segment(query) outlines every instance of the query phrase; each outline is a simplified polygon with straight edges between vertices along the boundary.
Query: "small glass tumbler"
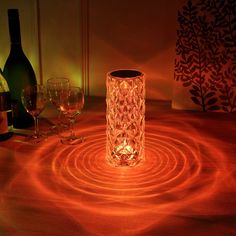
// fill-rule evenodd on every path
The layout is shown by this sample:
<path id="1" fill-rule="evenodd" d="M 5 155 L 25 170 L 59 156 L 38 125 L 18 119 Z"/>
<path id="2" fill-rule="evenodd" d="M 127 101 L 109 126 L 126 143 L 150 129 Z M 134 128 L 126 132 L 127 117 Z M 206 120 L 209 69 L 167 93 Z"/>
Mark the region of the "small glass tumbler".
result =
<path id="1" fill-rule="evenodd" d="M 112 166 L 135 166 L 144 159 L 144 145 L 145 113 L 145 78 L 143 73 L 136 70 L 119 70 L 108 73 L 106 81 L 107 92 L 106 97 L 106 102 L 107 106 L 106 115 L 107 124 L 106 129 L 106 158 Z"/>

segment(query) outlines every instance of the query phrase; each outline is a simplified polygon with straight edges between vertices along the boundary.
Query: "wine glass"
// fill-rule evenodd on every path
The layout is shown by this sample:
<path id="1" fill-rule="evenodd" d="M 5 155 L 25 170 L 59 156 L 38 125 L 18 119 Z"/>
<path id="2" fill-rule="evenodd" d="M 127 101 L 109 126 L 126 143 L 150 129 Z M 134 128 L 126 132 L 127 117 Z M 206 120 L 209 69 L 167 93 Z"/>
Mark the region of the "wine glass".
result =
<path id="1" fill-rule="evenodd" d="M 46 91 L 45 86 L 37 84 L 39 85 L 27 86 L 23 89 L 21 93 L 21 97 L 22 103 L 27 112 L 34 118 L 34 125 L 35 123 L 34 131 L 33 135 L 29 136 L 28 139 L 34 143 L 38 143 L 42 141 L 44 137 L 39 131 L 38 121 L 38 117 L 45 107 L 47 100 Z"/>
<path id="2" fill-rule="evenodd" d="M 68 78 L 60 77 L 54 77 L 47 80 L 47 91 L 48 97 L 51 103 L 55 106 L 59 113 L 58 117 L 58 121 L 57 124 L 54 125 L 50 128 L 53 130 L 57 133 L 63 128 L 66 128 L 67 126 L 66 124 L 62 122 L 62 113 L 60 109 L 60 105 L 63 98 L 67 92 L 70 86 L 70 83 Z"/>
<path id="3" fill-rule="evenodd" d="M 64 96 L 60 105 L 60 109 L 65 116 L 69 120 L 70 124 L 70 135 L 61 139 L 62 144 L 66 144 L 73 145 L 78 144 L 84 141 L 84 138 L 80 136 L 76 136 L 74 129 L 74 127 L 75 121 L 77 116 L 81 114 L 84 104 L 84 95 L 83 90 L 79 87 L 75 87 L 71 86 L 67 92 L 66 96 Z"/>

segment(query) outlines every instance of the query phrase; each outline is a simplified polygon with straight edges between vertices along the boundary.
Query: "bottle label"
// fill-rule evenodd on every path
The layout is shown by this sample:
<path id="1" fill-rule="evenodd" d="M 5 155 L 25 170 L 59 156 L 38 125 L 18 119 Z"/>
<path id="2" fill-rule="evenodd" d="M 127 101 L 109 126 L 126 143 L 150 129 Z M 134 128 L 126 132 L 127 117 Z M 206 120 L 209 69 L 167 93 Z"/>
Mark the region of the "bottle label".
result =
<path id="1" fill-rule="evenodd" d="M 7 133 L 8 133 L 8 125 L 7 112 L 5 111 L 1 112 L 0 110 L 0 134 Z"/>

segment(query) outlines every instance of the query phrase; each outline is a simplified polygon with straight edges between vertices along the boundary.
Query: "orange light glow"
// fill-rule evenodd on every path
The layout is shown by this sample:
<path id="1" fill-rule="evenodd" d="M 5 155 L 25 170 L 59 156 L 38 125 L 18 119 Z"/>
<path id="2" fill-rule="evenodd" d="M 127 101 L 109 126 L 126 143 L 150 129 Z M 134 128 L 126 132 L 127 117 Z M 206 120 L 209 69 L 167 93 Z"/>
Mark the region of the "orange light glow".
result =
<path id="1" fill-rule="evenodd" d="M 77 231 L 79 235 L 166 235 L 174 230 L 168 225 L 173 225 L 178 229 L 176 235 L 186 235 L 184 230 L 197 230 L 199 222 L 210 217 L 216 220 L 236 214 L 236 206 L 232 204 L 230 208 L 226 206 L 223 191 L 229 194 L 235 194 L 236 182 L 235 176 L 236 164 L 231 162 L 226 154 L 220 148 L 225 143 L 220 140 L 203 136 L 190 126 L 177 120 L 177 125 L 158 124 L 150 120 L 146 124 L 146 159 L 139 165 L 132 168 L 119 168 L 110 166 L 105 160 L 106 128 L 104 124 L 99 124 L 79 129 L 81 135 L 86 136 L 86 141 L 78 146 L 67 146 L 60 144 L 58 137 L 50 137 L 42 147 L 36 147 L 25 144 L 19 143 L 15 153 L 18 169 L 1 194 L 1 211 L 4 218 L 6 230 L 18 231 L 30 226 L 35 231 L 42 230 L 41 225 L 47 225 L 43 232 L 53 232 L 58 236 L 64 226 L 67 234 Z M 235 219 L 228 223 L 228 227 L 218 228 L 212 223 L 205 226 L 203 235 L 207 235 L 207 232 L 222 233 L 236 233 L 234 225 Z M 22 207 L 32 215 L 19 218 Z M 41 211 L 44 215 L 43 219 L 36 218 Z M 188 122 L 198 122 L 194 118 Z M 234 201 L 230 196 L 227 201 Z M 27 158 L 27 152 L 32 154 Z M 18 155 L 19 151 L 25 155 Z M 190 227 L 186 224 L 190 222 Z"/>

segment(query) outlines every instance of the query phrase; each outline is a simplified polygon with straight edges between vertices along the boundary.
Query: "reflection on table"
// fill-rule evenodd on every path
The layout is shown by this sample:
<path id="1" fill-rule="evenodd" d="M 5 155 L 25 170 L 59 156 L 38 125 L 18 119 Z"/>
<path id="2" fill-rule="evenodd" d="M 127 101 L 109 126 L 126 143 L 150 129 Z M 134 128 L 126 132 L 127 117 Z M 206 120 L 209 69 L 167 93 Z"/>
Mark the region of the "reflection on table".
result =
<path id="1" fill-rule="evenodd" d="M 49 136 L 43 144 L 33 145 L 24 142 L 24 136 L 15 134 L 11 140 L 0 143 L 0 235 L 22 235 L 26 236 L 43 235 L 158 235 L 164 236 L 173 235 L 214 235 L 225 236 L 236 235 L 236 139 L 235 114 L 191 112 L 171 110 L 169 102 L 147 101 L 145 147 L 145 160 L 138 166 L 134 168 L 113 168 L 105 160 L 106 129 L 105 112 L 105 100 L 101 98 L 91 98 L 87 101 L 84 113 L 79 118 L 77 124 L 77 132 L 86 137 L 86 142 L 74 146 L 62 145 L 57 135 Z M 46 109 L 41 118 L 41 129 L 46 130 L 50 125 L 45 121 L 53 118 L 53 113 Z"/>

